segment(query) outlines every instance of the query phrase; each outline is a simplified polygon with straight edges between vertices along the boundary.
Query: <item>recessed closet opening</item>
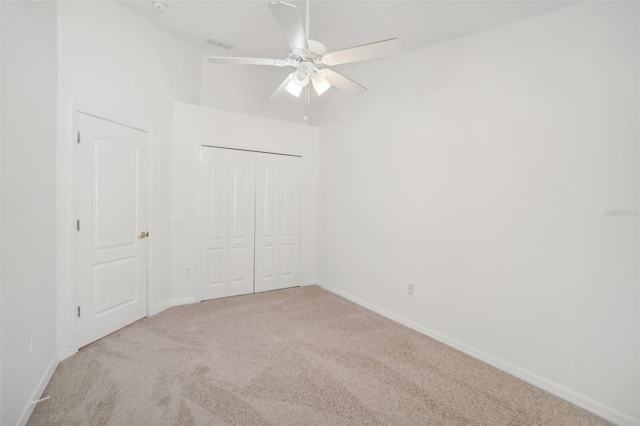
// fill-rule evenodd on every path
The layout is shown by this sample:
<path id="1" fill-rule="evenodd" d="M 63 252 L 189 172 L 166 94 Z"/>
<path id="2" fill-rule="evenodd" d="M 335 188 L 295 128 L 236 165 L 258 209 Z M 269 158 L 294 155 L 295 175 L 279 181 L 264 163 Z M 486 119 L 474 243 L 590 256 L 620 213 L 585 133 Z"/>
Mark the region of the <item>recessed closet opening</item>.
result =
<path id="1" fill-rule="evenodd" d="M 292 287 L 301 285 L 300 270 L 301 156 L 209 146 L 202 146 L 200 158 L 200 179 L 198 192 L 200 252 L 202 269 L 199 285 L 200 300 L 205 300 Z"/>

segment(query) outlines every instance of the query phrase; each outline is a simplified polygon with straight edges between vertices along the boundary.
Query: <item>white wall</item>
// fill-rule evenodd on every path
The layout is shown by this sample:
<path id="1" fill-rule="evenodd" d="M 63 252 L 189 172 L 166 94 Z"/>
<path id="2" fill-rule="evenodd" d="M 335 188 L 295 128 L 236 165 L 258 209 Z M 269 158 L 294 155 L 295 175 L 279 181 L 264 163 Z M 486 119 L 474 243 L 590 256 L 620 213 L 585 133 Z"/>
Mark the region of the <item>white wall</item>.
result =
<path id="1" fill-rule="evenodd" d="M 56 280 L 56 208 L 55 187 L 56 165 L 56 2 L 1 2 L 1 39 L 2 65 L 1 74 L 2 150 L 1 177 L 2 231 L 2 290 L 1 322 L 2 326 L 1 382 L 2 410 L 1 424 L 10 425 L 26 420 L 32 409 L 30 402 L 38 396 L 56 364 Z M 32 354 L 30 350 L 30 336 L 33 332 L 35 337 Z"/>
<path id="2" fill-rule="evenodd" d="M 58 28 L 59 73 L 58 160 L 59 239 L 58 247 L 60 271 L 58 275 L 59 293 L 59 347 L 61 351 L 73 350 L 71 327 L 73 308 L 71 304 L 71 257 L 73 253 L 73 226 L 76 219 L 72 213 L 73 199 L 72 155 L 75 149 L 72 107 L 76 105 L 92 108 L 118 118 L 141 123 L 149 128 L 151 133 L 150 168 L 152 182 L 150 190 L 149 289 L 151 312 L 171 298 L 171 230 L 170 226 L 171 208 L 170 196 L 171 178 L 171 124 L 173 101 L 197 102 L 200 96 L 201 54 L 189 45 L 141 17 L 118 2 L 93 2 L 60 2 Z"/>
<path id="3" fill-rule="evenodd" d="M 1 205 L 2 197 L 0 195 L 0 381 L 1 383 L 2 371 L 2 347 L 1 343 L 2 339 L 2 299 L 2 277 L 1 258 L 2 254 L 1 250 L 2 242 L 1 224 L 2 222 Z M 2 33 L 1 29 L 2 15 L 2 8 L 0 5 L 0 98 L 2 97 Z M 2 158 L 1 160 L 2 132 L 2 101 L 0 100 L 0 189 L 1 187 L 1 166 Z M 0 382 L 0 422 L 2 418 L 2 393 L 1 391 L 2 387 Z"/>
<path id="4" fill-rule="evenodd" d="M 275 68 L 252 66 L 243 66 L 223 64 L 213 64 L 208 61 L 208 55 L 202 55 L 202 83 L 201 104 L 207 106 L 255 115 L 300 123 L 304 122 L 304 115 L 314 116 L 313 110 L 316 103 L 312 101 L 313 105 L 308 109 L 304 96 L 297 99 L 287 94 L 283 99 L 270 100 L 271 96 L 293 68 Z"/>
<path id="5" fill-rule="evenodd" d="M 638 2 L 589 2 L 375 63 L 351 67 L 343 72 L 371 90 L 360 98 L 336 97 L 321 121 L 320 253 L 319 278 L 329 287 L 531 381 L 617 422 L 628 424 L 639 420 L 639 217 L 606 217 L 606 209 L 638 209 L 639 71 Z M 408 281 L 415 282 L 415 296 L 407 295 Z"/>
<path id="6" fill-rule="evenodd" d="M 304 284 L 315 284 L 317 276 L 317 224 L 318 172 L 318 129 L 315 127 L 207 107 L 182 103 L 175 103 L 173 120 L 174 124 L 172 159 L 172 195 L 173 217 L 183 218 L 183 226 L 173 228 L 172 237 L 173 256 L 171 265 L 173 286 L 172 293 L 173 304 L 189 303 L 195 301 L 199 274 L 199 239 L 197 233 L 197 189 L 200 146 L 211 145 L 301 155 L 303 164 L 302 185 L 301 279 Z M 190 266 L 194 273 L 189 277 L 184 276 L 184 266 Z"/>

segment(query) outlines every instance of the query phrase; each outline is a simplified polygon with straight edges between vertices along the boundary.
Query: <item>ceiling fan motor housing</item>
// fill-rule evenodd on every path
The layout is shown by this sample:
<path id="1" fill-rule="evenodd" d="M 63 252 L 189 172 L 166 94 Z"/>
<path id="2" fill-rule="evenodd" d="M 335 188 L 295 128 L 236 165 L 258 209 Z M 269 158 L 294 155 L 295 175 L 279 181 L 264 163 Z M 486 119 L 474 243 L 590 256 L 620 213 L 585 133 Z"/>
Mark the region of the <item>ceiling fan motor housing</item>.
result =
<path id="1" fill-rule="evenodd" d="M 308 40 L 308 43 L 309 49 L 312 54 L 317 56 L 321 58 L 322 56 L 323 55 L 327 53 L 327 48 L 321 43 L 317 41 L 313 40 Z"/>
<path id="2" fill-rule="evenodd" d="M 303 49 L 293 48 L 286 57 L 293 66 L 298 66 L 306 62 L 310 62 L 317 66 L 323 65 L 322 57 L 323 58 L 327 51 L 326 47 L 321 43 L 310 39 L 308 42 L 309 49 Z"/>

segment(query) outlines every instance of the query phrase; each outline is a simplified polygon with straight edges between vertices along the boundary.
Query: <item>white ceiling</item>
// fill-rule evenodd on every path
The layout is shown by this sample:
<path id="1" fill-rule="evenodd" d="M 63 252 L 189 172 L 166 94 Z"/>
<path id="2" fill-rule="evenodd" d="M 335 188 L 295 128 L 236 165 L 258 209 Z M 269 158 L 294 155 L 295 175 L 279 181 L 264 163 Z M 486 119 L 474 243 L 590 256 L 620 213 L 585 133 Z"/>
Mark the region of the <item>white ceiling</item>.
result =
<path id="1" fill-rule="evenodd" d="M 310 7 L 310 38 L 322 42 L 331 51 L 396 37 L 402 40 L 406 51 L 424 47 L 444 41 L 548 12 L 575 3 L 564 1 L 524 1 L 520 0 L 502 1 L 427 1 L 423 0 L 405 1 L 394 0 L 380 1 L 366 1 L 352 0 L 346 1 L 312 0 Z M 169 7 L 163 12 L 157 11 L 152 5 L 152 1 L 122 1 L 129 8 L 191 44 L 202 51 L 213 55 L 282 58 L 289 49 L 268 7 L 268 1 L 172 0 L 161 0 Z M 210 38 L 235 45 L 230 51 L 207 44 L 206 40 Z M 290 1 L 297 6 L 304 23 L 305 17 L 305 1 Z"/>

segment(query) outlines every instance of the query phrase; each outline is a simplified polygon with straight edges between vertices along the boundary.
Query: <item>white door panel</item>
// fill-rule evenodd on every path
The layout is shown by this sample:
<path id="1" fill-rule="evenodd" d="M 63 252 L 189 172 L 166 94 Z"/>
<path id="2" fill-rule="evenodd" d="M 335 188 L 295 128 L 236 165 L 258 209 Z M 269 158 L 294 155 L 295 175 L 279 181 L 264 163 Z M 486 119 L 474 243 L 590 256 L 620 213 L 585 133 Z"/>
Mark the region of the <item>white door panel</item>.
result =
<path id="1" fill-rule="evenodd" d="M 207 147 L 203 147 L 201 152 L 200 205 L 202 248 L 201 300 L 251 293 L 254 291 L 254 231 L 255 209 L 255 153 L 249 152 Z"/>
<path id="2" fill-rule="evenodd" d="M 296 157 L 272 154 L 257 153 L 256 193 L 256 227 L 255 292 L 265 291 L 296 286 L 300 285 L 299 269 L 300 255 L 300 221 L 301 159 Z"/>
<path id="3" fill-rule="evenodd" d="M 76 330 L 76 342 L 79 348 L 147 315 L 147 238 L 140 238 L 140 234 L 147 231 L 147 133 L 142 131 L 89 115 L 79 113 L 79 127 L 82 137 L 78 149 L 78 215 L 80 228 L 78 232 L 78 273 L 76 297 L 79 313 Z"/>

